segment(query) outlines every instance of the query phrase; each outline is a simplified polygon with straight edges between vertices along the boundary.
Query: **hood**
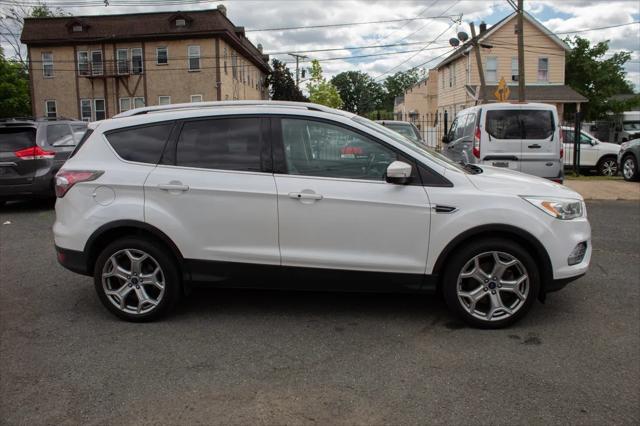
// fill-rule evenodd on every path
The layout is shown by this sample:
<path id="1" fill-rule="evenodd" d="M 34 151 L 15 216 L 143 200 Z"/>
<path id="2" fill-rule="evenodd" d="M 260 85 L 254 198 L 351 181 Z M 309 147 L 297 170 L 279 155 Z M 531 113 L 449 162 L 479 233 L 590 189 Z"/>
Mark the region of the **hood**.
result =
<path id="1" fill-rule="evenodd" d="M 484 172 L 473 175 L 467 175 L 472 184 L 481 191 L 508 195 L 545 196 L 578 199 L 582 200 L 583 198 L 580 194 L 565 186 L 546 179 L 503 168 L 490 166 L 478 165 Z"/>
<path id="2" fill-rule="evenodd" d="M 617 154 L 618 153 L 620 149 L 620 145 L 612 143 L 604 142 L 599 142 L 597 145 L 599 151 L 605 152 L 613 154 Z"/>

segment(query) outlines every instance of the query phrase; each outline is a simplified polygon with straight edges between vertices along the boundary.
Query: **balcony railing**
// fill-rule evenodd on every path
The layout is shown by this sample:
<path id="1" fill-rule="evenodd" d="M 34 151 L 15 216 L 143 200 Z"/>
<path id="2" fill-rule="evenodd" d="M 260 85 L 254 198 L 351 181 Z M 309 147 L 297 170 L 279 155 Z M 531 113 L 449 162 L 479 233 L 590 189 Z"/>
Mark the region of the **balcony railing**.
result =
<path id="1" fill-rule="evenodd" d="M 132 75 L 140 75 L 144 73 L 144 68 L 141 61 L 129 60 L 102 60 L 104 61 L 81 62 L 79 63 L 77 72 L 80 77 L 91 78 L 126 77 Z"/>

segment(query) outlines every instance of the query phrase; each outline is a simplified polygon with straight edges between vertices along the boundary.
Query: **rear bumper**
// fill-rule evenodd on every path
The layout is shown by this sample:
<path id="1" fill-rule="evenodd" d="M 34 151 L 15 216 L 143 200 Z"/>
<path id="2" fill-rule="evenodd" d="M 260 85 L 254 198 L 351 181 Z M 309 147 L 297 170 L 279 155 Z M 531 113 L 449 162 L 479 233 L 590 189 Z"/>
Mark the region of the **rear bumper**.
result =
<path id="1" fill-rule="evenodd" d="M 32 182 L 27 184 L 11 185 L 6 185 L 0 184 L 0 199 L 5 200 L 9 200 L 29 198 L 41 198 L 54 197 L 55 193 L 53 185 L 53 176 L 51 173 L 47 173 L 46 175 L 34 178 Z"/>
<path id="2" fill-rule="evenodd" d="M 89 276 L 91 275 L 88 271 L 87 265 L 87 261 L 86 257 L 84 253 L 79 251 L 66 249 L 56 246 L 55 246 L 57 257 L 58 263 L 67 269 L 80 274 Z"/>

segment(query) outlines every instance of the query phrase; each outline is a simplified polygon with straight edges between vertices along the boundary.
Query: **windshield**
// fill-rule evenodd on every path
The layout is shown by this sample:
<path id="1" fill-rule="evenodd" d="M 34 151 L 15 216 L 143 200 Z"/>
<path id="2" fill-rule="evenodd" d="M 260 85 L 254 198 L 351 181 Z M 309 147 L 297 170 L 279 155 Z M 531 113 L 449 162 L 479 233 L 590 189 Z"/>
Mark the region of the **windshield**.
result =
<path id="1" fill-rule="evenodd" d="M 421 144 L 419 145 L 414 143 L 395 132 L 379 124 L 360 116 L 356 116 L 351 118 L 358 123 L 390 138 L 417 153 L 429 158 L 438 164 L 449 169 L 454 168 L 465 173 L 469 173 L 469 170 L 460 164 L 453 161 L 431 148 Z"/>
<path id="2" fill-rule="evenodd" d="M 625 121 L 627 122 L 623 122 L 623 129 L 626 131 L 631 131 L 640 130 L 640 121 Z"/>
<path id="3" fill-rule="evenodd" d="M 400 134 L 403 136 L 415 141 L 417 139 L 415 134 L 413 130 L 410 125 L 403 124 L 397 123 L 393 123 L 385 122 L 383 125 Z"/>

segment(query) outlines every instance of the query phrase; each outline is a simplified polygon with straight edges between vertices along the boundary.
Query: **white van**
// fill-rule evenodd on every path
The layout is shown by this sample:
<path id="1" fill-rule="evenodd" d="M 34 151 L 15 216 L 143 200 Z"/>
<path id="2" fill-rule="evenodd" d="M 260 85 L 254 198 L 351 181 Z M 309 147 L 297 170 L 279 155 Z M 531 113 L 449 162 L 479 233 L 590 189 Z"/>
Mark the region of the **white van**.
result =
<path id="1" fill-rule="evenodd" d="M 443 152 L 446 156 L 458 162 L 502 167 L 545 178 L 561 183 L 563 179 L 561 128 L 555 106 L 538 103 L 494 103 L 480 105 L 460 111 L 453 122 L 449 132 L 442 138 L 445 145 Z"/>

